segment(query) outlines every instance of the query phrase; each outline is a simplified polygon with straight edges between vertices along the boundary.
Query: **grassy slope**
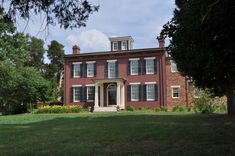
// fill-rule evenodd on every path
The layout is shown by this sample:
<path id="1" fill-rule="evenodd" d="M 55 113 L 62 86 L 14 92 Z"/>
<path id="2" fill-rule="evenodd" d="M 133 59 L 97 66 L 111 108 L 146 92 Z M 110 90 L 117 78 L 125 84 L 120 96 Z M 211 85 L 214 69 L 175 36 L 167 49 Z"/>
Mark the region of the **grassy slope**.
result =
<path id="1" fill-rule="evenodd" d="M 235 155 L 235 118 L 230 118 L 224 115 L 203 115 L 168 113 L 144 113 L 137 112 L 133 113 L 115 113 L 93 114 L 60 114 L 44 115 L 45 114 L 32 115 L 0 116 L 0 155 L 161 155 L 178 155 L 182 156 L 197 155 Z"/>

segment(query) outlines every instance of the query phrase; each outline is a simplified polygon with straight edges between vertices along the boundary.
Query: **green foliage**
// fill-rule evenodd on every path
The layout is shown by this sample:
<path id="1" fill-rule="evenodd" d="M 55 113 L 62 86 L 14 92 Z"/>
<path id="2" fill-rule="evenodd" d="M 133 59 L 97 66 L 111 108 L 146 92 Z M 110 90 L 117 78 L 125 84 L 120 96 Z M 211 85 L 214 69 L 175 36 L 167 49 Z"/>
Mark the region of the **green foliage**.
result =
<path id="1" fill-rule="evenodd" d="M 186 107 L 187 106 L 182 106 L 182 104 L 179 104 L 177 105 L 172 108 L 172 112 L 187 112 L 191 110 Z"/>
<path id="2" fill-rule="evenodd" d="M 134 107 L 132 105 L 128 105 L 126 108 L 127 111 L 134 111 Z"/>
<path id="3" fill-rule="evenodd" d="M 37 114 L 42 113 L 74 113 L 87 112 L 87 110 L 78 105 L 78 106 L 73 105 L 69 106 L 61 106 L 55 105 L 53 106 L 45 106 L 39 107 L 35 113 L 39 113 Z"/>
<path id="4" fill-rule="evenodd" d="M 183 0 L 185 1 L 176 0 L 176 8 L 174 12 L 174 17 L 168 23 L 164 25 L 161 34 L 164 37 L 170 37 L 170 44 L 168 48 L 168 51 L 173 58 L 182 74 L 192 78 L 195 85 L 201 88 L 209 88 L 217 95 L 225 95 L 232 100 L 228 100 L 228 114 L 235 114 L 235 96 L 233 92 L 235 84 L 235 57 L 234 53 L 235 49 L 234 45 L 235 23 L 232 19 L 235 19 L 235 0 L 219 0 L 215 1 L 211 0 Z"/>
<path id="5" fill-rule="evenodd" d="M 34 1 L 36 0 L 12 0 L 8 2 L 3 1 L 0 4 L 0 8 L 4 7 L 6 10 L 5 16 L 10 20 L 16 22 L 16 17 L 20 17 L 25 20 L 29 20 L 32 17 L 34 17 L 33 14 L 35 15 L 39 14 L 40 15 L 45 15 L 46 23 L 47 27 L 49 25 L 53 25 L 58 24 L 63 28 L 65 29 L 70 28 L 78 28 L 84 26 L 86 26 L 85 22 L 88 20 L 90 14 L 99 10 L 99 6 L 94 5 L 90 4 L 87 0 L 73 0 L 75 1 L 67 0 L 49 0 L 51 1 L 40 0 Z"/>
<path id="6" fill-rule="evenodd" d="M 167 112 L 169 110 L 167 108 L 161 107 L 157 107 L 155 110 L 155 112 Z"/>

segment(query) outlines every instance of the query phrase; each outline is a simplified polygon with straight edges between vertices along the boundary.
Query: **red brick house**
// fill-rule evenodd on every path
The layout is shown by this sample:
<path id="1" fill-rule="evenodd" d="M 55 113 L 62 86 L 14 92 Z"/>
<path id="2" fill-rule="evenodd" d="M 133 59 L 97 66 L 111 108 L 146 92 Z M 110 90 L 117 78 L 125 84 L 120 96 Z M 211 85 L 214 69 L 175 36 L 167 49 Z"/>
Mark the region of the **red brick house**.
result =
<path id="1" fill-rule="evenodd" d="M 125 37 L 120 37 L 110 38 L 111 51 L 90 53 L 80 53 L 80 49 L 77 45 L 73 46 L 73 54 L 65 55 L 65 68 L 64 91 L 64 105 L 80 105 L 85 107 L 90 106 L 94 108 L 94 111 L 116 111 L 117 106 L 121 109 L 125 109 L 128 105 L 132 105 L 135 109 L 142 108 L 172 107 L 178 104 L 184 104 L 189 103 L 190 98 L 188 92 L 188 82 L 184 77 L 180 75 L 174 62 L 167 57 L 164 45 L 164 39 L 158 39 L 159 43 L 159 48 L 133 49 L 133 39 L 129 36 Z"/>

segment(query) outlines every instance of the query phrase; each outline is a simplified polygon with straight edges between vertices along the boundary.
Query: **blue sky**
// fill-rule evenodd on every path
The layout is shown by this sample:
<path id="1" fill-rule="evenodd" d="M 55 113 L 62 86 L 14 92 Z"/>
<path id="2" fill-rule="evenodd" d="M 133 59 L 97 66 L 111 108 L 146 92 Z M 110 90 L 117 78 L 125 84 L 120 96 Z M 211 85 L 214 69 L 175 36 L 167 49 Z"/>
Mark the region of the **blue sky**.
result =
<path id="1" fill-rule="evenodd" d="M 51 40 L 57 40 L 65 46 L 65 53 L 70 55 L 71 51 L 71 47 L 75 44 L 79 45 L 81 49 L 81 53 L 89 52 L 102 51 L 106 51 L 110 50 L 110 46 L 109 42 L 108 37 L 119 36 L 132 36 L 134 39 L 134 49 L 143 48 L 150 48 L 158 46 L 156 38 L 159 34 L 162 27 L 165 23 L 171 19 L 175 5 L 174 4 L 174 0 L 101 0 L 90 0 L 91 3 L 100 5 L 99 11 L 92 14 L 87 22 L 87 26 L 78 29 L 68 30 L 60 29 L 59 26 L 49 26 L 49 33 L 45 31 L 40 32 L 41 23 L 43 22 L 43 16 L 38 16 L 31 20 L 26 28 L 25 27 L 26 21 L 19 20 L 17 24 L 18 29 L 25 32 L 42 39 L 45 40 L 46 44 L 49 44 Z"/>

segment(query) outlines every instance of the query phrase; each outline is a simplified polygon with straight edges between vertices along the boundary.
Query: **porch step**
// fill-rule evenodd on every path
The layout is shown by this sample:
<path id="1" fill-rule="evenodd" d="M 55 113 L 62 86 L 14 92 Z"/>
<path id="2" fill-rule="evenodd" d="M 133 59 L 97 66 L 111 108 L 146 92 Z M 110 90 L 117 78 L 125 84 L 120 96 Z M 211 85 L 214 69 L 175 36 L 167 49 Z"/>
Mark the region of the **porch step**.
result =
<path id="1" fill-rule="evenodd" d="M 94 112 L 117 112 L 117 108 L 115 107 L 96 107 L 98 108 L 94 108 Z"/>

